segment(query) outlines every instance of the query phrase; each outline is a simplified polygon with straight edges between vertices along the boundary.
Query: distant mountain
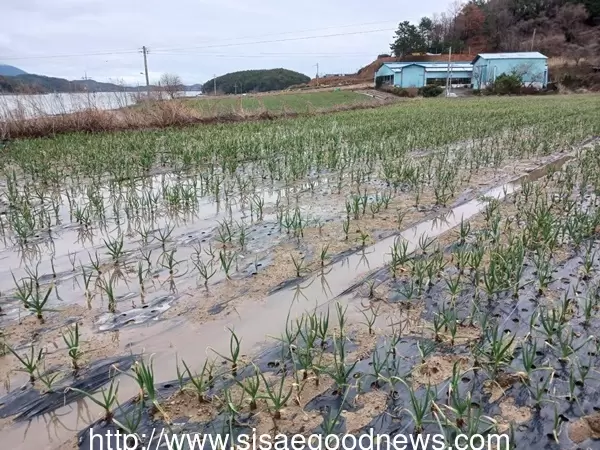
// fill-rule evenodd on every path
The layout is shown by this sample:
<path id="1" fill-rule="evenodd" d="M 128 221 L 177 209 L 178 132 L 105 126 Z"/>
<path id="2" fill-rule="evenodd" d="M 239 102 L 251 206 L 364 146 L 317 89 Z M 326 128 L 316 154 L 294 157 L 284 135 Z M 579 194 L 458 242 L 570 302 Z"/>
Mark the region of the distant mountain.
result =
<path id="1" fill-rule="evenodd" d="M 0 76 L 11 76 L 24 75 L 28 73 L 18 68 L 13 66 L 0 64 Z"/>
<path id="2" fill-rule="evenodd" d="M 0 76 L 0 92 L 11 93 L 32 93 L 73 92 L 116 91 L 133 90 L 133 88 L 127 88 L 110 83 L 101 83 L 91 80 L 84 80 L 70 81 L 65 79 L 32 74 L 20 74 L 13 76 Z"/>
<path id="3" fill-rule="evenodd" d="M 70 81 L 65 79 L 32 74 L 23 73 L 12 76 L 0 75 L 0 93 L 19 94 L 17 93 L 32 94 L 58 93 L 95 92 L 127 92 L 146 91 L 146 86 L 135 87 L 99 82 L 92 80 L 76 80 Z M 194 85 L 192 86 L 182 86 L 185 91 L 193 91 L 200 90 L 201 85 Z M 152 85 L 150 89 L 156 89 Z M 2 68 L 11 66 L 0 66 Z"/>
<path id="4" fill-rule="evenodd" d="M 203 92 L 210 93 L 214 92 L 215 84 L 217 92 L 225 94 L 229 94 L 251 92 L 260 92 L 282 90 L 294 85 L 306 83 L 310 81 L 309 77 L 300 73 L 286 69 L 278 68 L 279 69 L 257 70 L 248 70 L 229 73 L 208 81 L 203 84 Z"/>

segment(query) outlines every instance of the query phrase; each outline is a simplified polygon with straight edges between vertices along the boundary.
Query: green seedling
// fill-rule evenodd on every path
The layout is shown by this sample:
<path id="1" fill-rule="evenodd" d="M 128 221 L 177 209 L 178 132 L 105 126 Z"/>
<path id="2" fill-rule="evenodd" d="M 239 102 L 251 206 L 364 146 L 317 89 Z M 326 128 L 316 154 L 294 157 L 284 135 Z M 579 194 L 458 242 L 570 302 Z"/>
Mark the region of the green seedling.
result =
<path id="1" fill-rule="evenodd" d="M 377 389 L 381 388 L 380 380 L 385 379 L 383 375 L 383 371 L 388 368 L 388 360 L 390 356 L 391 352 L 386 350 L 384 359 L 382 359 L 376 347 L 372 353 L 370 368 L 371 366 L 371 372 L 369 373 L 375 380 L 372 386 Z"/>
<path id="2" fill-rule="evenodd" d="M 497 324 L 485 333 L 484 338 L 484 346 L 478 350 L 480 350 L 480 356 L 482 359 L 489 367 L 490 372 L 493 378 L 497 376 L 501 368 L 510 363 L 513 357 L 513 344 L 517 335 L 512 334 L 507 337 L 500 330 Z"/>
<path id="3" fill-rule="evenodd" d="M 44 385 L 46 393 L 55 393 L 54 386 L 61 375 L 61 372 L 54 372 L 50 373 L 44 372 L 40 372 L 38 368 L 37 373 L 37 379 Z"/>
<path id="4" fill-rule="evenodd" d="M 323 414 L 323 421 L 321 425 L 326 442 L 327 440 L 327 436 L 333 435 L 338 427 L 343 409 L 342 407 L 337 408 L 333 414 L 331 407 L 328 407 L 325 414 Z M 341 405 L 343 405 L 347 394 L 343 398 Z"/>
<path id="5" fill-rule="evenodd" d="M 109 238 L 109 241 L 103 240 L 105 245 L 107 249 L 107 252 L 115 263 L 118 264 L 124 253 L 123 249 L 124 245 L 123 236 L 120 234 L 117 238 L 113 239 Z"/>
<path id="6" fill-rule="evenodd" d="M 295 255 L 291 254 L 290 256 L 292 260 L 293 265 L 294 265 L 296 277 L 299 278 L 302 276 L 301 274 L 304 269 L 305 260 L 303 256 L 296 257 Z"/>
<path id="7" fill-rule="evenodd" d="M 291 386 L 287 391 L 284 389 L 285 379 L 285 375 L 282 375 L 277 388 L 273 388 L 266 379 L 264 374 L 260 371 L 260 375 L 263 381 L 266 393 L 266 395 L 258 396 L 267 401 L 267 406 L 272 416 L 273 420 L 277 420 L 281 419 L 281 411 L 293 393 L 293 389 Z"/>
<path id="8" fill-rule="evenodd" d="M 411 417 L 414 423 L 414 431 L 416 434 L 420 434 L 424 431 L 424 427 L 426 420 L 432 409 L 433 402 L 436 397 L 435 391 L 428 384 L 427 386 L 425 394 L 422 399 L 419 399 L 416 394 L 414 389 L 408 383 L 402 379 L 394 376 L 393 379 L 400 382 L 407 388 L 410 398 L 410 402 L 411 408 L 403 408 L 403 411 L 407 412 Z"/>
<path id="9" fill-rule="evenodd" d="M 464 218 L 461 218 L 461 221 L 459 229 L 459 245 L 464 246 L 469 236 L 471 231 L 471 227 L 470 222 L 466 221 L 465 223 Z"/>
<path id="10" fill-rule="evenodd" d="M 367 326 L 369 335 L 372 335 L 374 331 L 374 325 L 379 315 L 380 305 L 375 308 L 371 305 L 367 310 L 359 309 L 359 311 L 365 319 L 363 323 Z"/>
<path id="11" fill-rule="evenodd" d="M 51 293 L 54 288 L 53 282 L 49 287 L 45 294 L 42 296 L 39 289 L 39 284 L 34 283 L 33 279 L 23 279 L 20 283 L 16 281 L 13 273 L 13 279 L 16 285 L 16 291 L 17 297 L 26 309 L 35 314 L 38 320 L 43 323 L 43 313 L 47 310 L 45 306 L 49 299 Z"/>
<path id="12" fill-rule="evenodd" d="M 136 405 L 132 411 L 124 414 L 122 418 L 122 421 L 118 420 L 113 417 L 112 420 L 119 428 L 129 435 L 129 439 L 134 439 L 138 442 L 143 442 L 143 438 L 138 435 L 137 431 L 140 426 L 142 421 L 144 408 L 141 403 Z M 121 406 L 117 399 L 116 403 L 119 410 L 123 410 L 122 406 Z"/>
<path id="13" fill-rule="evenodd" d="M 260 371 L 255 365 L 254 368 L 254 374 L 246 378 L 242 381 L 235 380 L 236 384 L 237 384 L 242 388 L 245 393 L 249 395 L 250 399 L 249 407 L 250 411 L 255 411 L 257 408 L 257 401 L 260 397 L 259 393 L 261 384 Z"/>
<path id="14" fill-rule="evenodd" d="M 349 237 L 350 222 L 350 218 L 348 216 L 342 223 L 345 240 L 347 241 Z"/>
<path id="15" fill-rule="evenodd" d="M 219 260 L 221 264 L 221 267 L 225 273 L 227 279 L 231 279 L 230 274 L 232 264 L 236 259 L 238 255 L 234 252 L 228 252 L 221 250 L 219 252 Z"/>
<path id="16" fill-rule="evenodd" d="M 74 327 L 68 327 L 66 333 L 62 333 L 62 337 L 68 350 L 68 354 L 71 359 L 72 368 L 76 373 L 79 369 L 78 362 L 82 355 L 82 352 L 80 346 L 80 335 L 78 323 L 76 322 Z"/>
<path id="17" fill-rule="evenodd" d="M 114 415 L 112 411 L 113 406 L 117 403 L 118 390 L 119 384 L 115 384 L 114 378 L 113 378 L 108 389 L 103 388 L 101 392 L 101 398 L 97 399 L 92 393 L 73 387 L 68 387 L 65 391 L 74 391 L 84 396 L 102 408 L 104 412 L 103 420 L 108 423 L 112 422 Z"/>
<path id="18" fill-rule="evenodd" d="M 163 252 L 165 252 L 168 241 L 176 226 L 172 226 L 168 225 L 163 229 L 159 229 L 157 230 L 158 236 L 156 236 L 156 239 L 160 242 L 162 249 Z"/>
<path id="19" fill-rule="evenodd" d="M 368 241 L 370 237 L 368 233 L 364 232 L 361 230 L 359 230 L 359 237 L 360 238 L 356 239 L 361 241 L 361 247 L 363 247 L 363 249 L 366 245 L 367 239 Z"/>
<path id="20" fill-rule="evenodd" d="M 115 294 L 114 289 L 113 278 L 109 276 L 108 281 L 103 278 L 99 279 L 98 287 L 106 294 L 108 303 L 108 311 L 113 314 L 116 313 L 116 303 L 117 303 Z"/>
<path id="21" fill-rule="evenodd" d="M 241 347 L 241 337 L 240 339 L 232 328 L 226 328 L 230 332 L 229 353 L 230 356 L 226 356 L 209 347 L 213 352 L 231 364 L 231 372 L 234 377 L 237 376 L 238 365 L 240 361 Z"/>
<path id="22" fill-rule="evenodd" d="M 35 374 L 41 363 L 44 357 L 44 350 L 42 347 L 37 353 L 33 345 L 30 347 L 30 351 L 29 355 L 20 356 L 13 348 L 6 344 L 6 347 L 18 360 L 21 364 L 23 368 L 16 369 L 26 373 L 30 376 L 29 381 L 34 384 L 35 380 Z"/>
<path id="23" fill-rule="evenodd" d="M 338 394 L 341 395 L 346 391 L 351 374 L 358 362 L 357 360 L 350 364 L 346 364 L 346 353 L 344 339 L 338 340 L 333 335 L 333 362 L 331 367 L 320 367 L 319 370 L 330 376 L 333 380 L 338 388 Z"/>
<path id="24" fill-rule="evenodd" d="M 92 267 L 96 272 L 98 276 L 102 274 L 102 265 L 99 258 L 97 251 L 95 253 L 95 257 L 93 260 L 92 257 L 88 252 L 89 260 L 90 258 L 90 263 Z"/>
<path id="25" fill-rule="evenodd" d="M 127 374 L 137 382 L 139 389 L 139 396 L 140 402 L 147 398 L 152 405 L 153 412 L 159 411 L 168 422 L 168 417 L 161 407 L 158 400 L 158 394 L 155 387 L 155 380 L 153 366 L 152 355 L 146 364 L 144 360 L 136 361 L 131 369 L 134 374 Z"/>
<path id="26" fill-rule="evenodd" d="M 537 357 L 537 342 L 534 338 L 525 341 L 522 346 L 521 356 L 523 364 L 523 368 L 530 378 L 532 372 L 536 369 L 535 361 Z"/>
<path id="27" fill-rule="evenodd" d="M 337 319 L 338 317 L 339 333 L 340 339 L 344 339 L 345 335 L 345 327 L 347 323 L 347 320 L 346 315 L 348 306 L 343 307 L 338 301 L 335 305 L 336 307 Z"/>
<path id="28" fill-rule="evenodd" d="M 327 244 L 323 246 L 320 252 L 320 259 L 321 267 L 324 267 L 325 263 L 326 258 L 327 260 L 328 254 L 329 244 Z"/>
<path id="29" fill-rule="evenodd" d="M 208 262 L 208 265 L 204 263 L 201 259 L 194 259 L 192 261 L 203 281 L 204 286 L 207 287 L 210 279 L 215 275 L 217 270 L 214 266 L 212 260 Z"/>
<path id="30" fill-rule="evenodd" d="M 179 278 L 185 275 L 187 271 L 183 273 L 179 273 L 176 268 L 183 261 L 178 261 L 174 258 L 175 252 L 176 254 L 176 249 L 171 249 L 173 250 L 163 253 L 159 259 L 159 264 L 164 268 L 168 269 L 170 279 L 171 278 Z"/>
<path id="31" fill-rule="evenodd" d="M 202 403 L 206 401 L 206 395 L 210 387 L 210 378 L 208 375 L 211 369 L 210 365 L 209 365 L 207 360 L 205 360 L 202 370 L 200 374 L 193 374 L 187 364 L 182 360 L 185 370 L 191 382 L 198 397 L 198 401 Z"/>
<path id="32" fill-rule="evenodd" d="M 432 354 L 435 352 L 436 348 L 437 347 L 435 342 L 427 341 L 420 341 L 418 342 L 417 343 L 417 348 L 421 358 L 421 364 L 424 364 L 426 359 Z"/>

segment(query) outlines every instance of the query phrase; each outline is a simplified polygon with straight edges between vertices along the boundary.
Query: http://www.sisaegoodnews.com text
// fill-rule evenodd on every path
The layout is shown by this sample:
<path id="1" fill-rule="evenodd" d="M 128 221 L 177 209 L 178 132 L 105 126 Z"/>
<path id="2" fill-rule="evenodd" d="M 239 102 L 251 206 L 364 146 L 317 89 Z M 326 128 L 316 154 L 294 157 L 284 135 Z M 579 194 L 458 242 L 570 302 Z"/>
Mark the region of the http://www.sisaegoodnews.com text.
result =
<path id="1" fill-rule="evenodd" d="M 102 433 L 96 433 L 92 430 L 89 431 L 89 450 L 178 450 L 182 449 L 197 450 L 486 450 L 490 449 L 507 450 L 511 448 L 508 435 L 491 434 L 483 435 L 458 435 L 449 440 L 442 434 L 396 434 L 392 436 L 385 434 L 375 434 L 372 428 L 367 434 L 324 435 L 316 434 L 309 435 L 259 434 L 253 429 L 251 434 L 238 434 L 233 441 L 228 434 L 219 435 L 188 433 L 171 433 L 164 429 L 153 429 L 150 435 L 129 434 L 118 431 L 106 431 Z"/>

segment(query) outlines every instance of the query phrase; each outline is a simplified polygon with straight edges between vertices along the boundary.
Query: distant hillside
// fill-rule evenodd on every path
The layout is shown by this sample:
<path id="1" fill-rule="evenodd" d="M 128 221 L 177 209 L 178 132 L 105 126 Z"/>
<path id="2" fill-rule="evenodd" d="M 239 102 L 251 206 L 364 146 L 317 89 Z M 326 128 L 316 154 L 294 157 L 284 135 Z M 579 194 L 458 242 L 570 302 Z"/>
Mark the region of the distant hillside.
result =
<path id="1" fill-rule="evenodd" d="M 471 0 L 466 2 L 449 3 L 449 11 L 430 17 L 423 17 L 417 25 L 406 21 L 400 23 L 390 47 L 395 56 L 403 56 L 411 53 L 446 52 L 451 47 L 453 52 L 468 53 L 526 51 L 539 51 L 550 57 L 561 57 L 578 63 L 586 59 L 595 59 L 600 53 L 600 0 Z"/>
<path id="2" fill-rule="evenodd" d="M 470 61 L 480 52 L 497 52 L 538 51 L 549 57 L 550 75 L 552 80 L 564 83 L 568 80 L 573 87 L 600 88 L 600 0 L 471 0 L 460 2 L 448 1 L 448 11 L 421 18 L 417 24 L 401 20 L 390 46 L 393 56 L 381 54 L 376 60 L 361 69 L 354 75 L 311 80 L 310 86 L 331 86 L 372 82 L 375 71 L 385 62 L 396 61 L 448 61 L 448 49 L 452 48 L 452 61 Z"/>
<path id="3" fill-rule="evenodd" d="M 138 87 L 124 86 L 111 83 L 105 83 L 92 80 L 78 80 L 70 81 L 65 79 L 32 74 L 20 74 L 13 76 L 0 76 L 0 93 L 20 94 L 18 93 L 31 94 L 82 92 L 119 92 L 124 91 L 131 92 L 147 90 L 145 86 Z M 195 91 L 200 90 L 200 85 L 195 85 L 191 86 L 183 86 L 184 90 Z M 152 90 L 157 88 L 151 85 Z"/>
<path id="4" fill-rule="evenodd" d="M 104 91 L 121 91 L 126 90 L 123 86 L 119 86 L 111 83 L 102 83 L 91 80 L 86 80 L 70 81 L 65 79 L 32 74 L 24 74 L 8 77 L 4 76 L 0 76 L 0 92 L 13 93 L 32 93 L 73 92 L 82 92 L 89 91 L 93 92 Z"/>
<path id="5" fill-rule="evenodd" d="M 0 76 L 12 76 L 23 75 L 28 73 L 18 68 L 13 66 L 0 64 Z"/>
<path id="6" fill-rule="evenodd" d="M 213 93 L 215 88 L 215 81 L 217 93 L 228 94 L 252 92 L 262 92 L 278 90 L 282 90 L 294 85 L 306 83 L 310 81 L 309 77 L 303 74 L 285 69 L 279 68 L 280 69 L 258 70 L 250 70 L 234 72 L 207 81 L 203 86 L 203 92 L 208 93 Z"/>

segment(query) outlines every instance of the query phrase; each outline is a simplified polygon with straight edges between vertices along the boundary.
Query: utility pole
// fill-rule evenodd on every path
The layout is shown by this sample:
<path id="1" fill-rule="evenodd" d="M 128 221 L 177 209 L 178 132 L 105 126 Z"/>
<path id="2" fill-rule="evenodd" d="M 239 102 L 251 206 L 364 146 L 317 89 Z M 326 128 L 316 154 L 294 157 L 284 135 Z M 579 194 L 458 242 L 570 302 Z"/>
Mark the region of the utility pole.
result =
<path id="1" fill-rule="evenodd" d="M 142 46 L 142 50 L 144 62 L 145 79 L 146 81 L 147 93 L 148 99 L 150 96 L 150 87 L 148 70 L 147 59 L 147 54 L 149 51 L 146 46 Z"/>
<path id="2" fill-rule="evenodd" d="M 449 94 L 449 91 L 451 86 L 451 82 L 450 78 L 451 74 L 451 61 L 452 51 L 452 47 L 450 47 L 449 50 L 448 69 L 446 85 L 446 96 L 450 95 Z"/>
<path id="3" fill-rule="evenodd" d="M 319 86 L 319 65 L 317 62 L 316 67 L 316 85 Z"/>
<path id="4" fill-rule="evenodd" d="M 534 45 L 536 33 L 536 30 L 538 29 L 534 28 L 531 44 L 531 50 L 529 51 L 533 51 Z"/>
<path id="5" fill-rule="evenodd" d="M 216 76 L 216 75 L 215 73 L 213 77 L 214 90 L 214 94 L 216 97 L 217 93 Z"/>

